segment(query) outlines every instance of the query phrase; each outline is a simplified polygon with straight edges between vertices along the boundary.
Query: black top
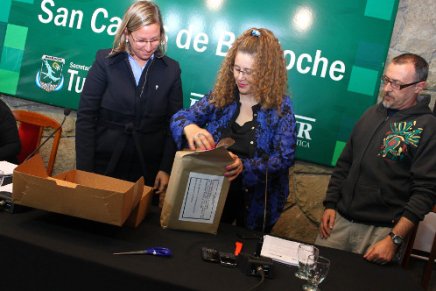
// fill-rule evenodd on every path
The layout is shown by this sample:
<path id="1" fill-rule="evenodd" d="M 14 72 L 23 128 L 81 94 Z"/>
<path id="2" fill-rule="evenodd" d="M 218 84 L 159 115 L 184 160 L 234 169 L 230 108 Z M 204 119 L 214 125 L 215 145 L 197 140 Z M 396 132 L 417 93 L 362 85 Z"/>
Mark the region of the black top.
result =
<path id="1" fill-rule="evenodd" d="M 252 158 L 254 154 L 254 144 L 256 139 L 255 136 L 256 122 L 254 118 L 241 126 L 236 121 L 237 117 L 239 116 L 241 104 L 238 101 L 238 107 L 236 111 L 231 125 L 227 134 L 236 141 L 232 146 L 228 148 L 231 152 L 235 154 L 240 158 Z M 257 104 L 252 106 L 253 116 L 254 117 L 259 109 L 261 105 Z"/>
<path id="2" fill-rule="evenodd" d="M 249 152 L 250 143 L 253 139 L 253 133 L 255 128 L 255 124 L 254 120 L 252 120 L 247 122 L 241 126 L 237 122 L 233 122 L 231 126 L 231 136 L 236 142 L 228 149 L 232 152 L 237 155 L 241 158 L 250 158 L 250 150 Z"/>
<path id="3" fill-rule="evenodd" d="M 241 105 L 238 101 L 238 106 L 227 134 L 236 142 L 227 149 L 239 157 L 239 158 L 244 159 L 253 158 L 254 154 L 254 150 L 256 122 L 254 118 L 252 120 L 245 123 L 241 126 L 235 121 L 239 115 Z M 236 179 L 232 181 L 228 194 L 221 219 L 221 222 L 232 223 L 235 221 L 238 226 L 247 227 L 246 222 L 247 208 L 249 201 L 246 192 L 242 190 L 243 186 L 241 173 Z M 260 105 L 256 105 L 252 107 L 254 117 Z"/>
<path id="4" fill-rule="evenodd" d="M 388 117 L 392 116 L 400 110 L 396 109 L 387 108 L 387 116 L 390 116 Z"/>

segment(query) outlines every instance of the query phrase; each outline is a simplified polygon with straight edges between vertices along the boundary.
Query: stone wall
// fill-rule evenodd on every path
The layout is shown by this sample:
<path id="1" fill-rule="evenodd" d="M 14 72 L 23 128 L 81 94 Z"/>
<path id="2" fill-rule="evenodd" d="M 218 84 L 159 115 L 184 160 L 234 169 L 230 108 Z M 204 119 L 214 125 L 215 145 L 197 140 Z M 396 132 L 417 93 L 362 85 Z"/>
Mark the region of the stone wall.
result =
<path id="1" fill-rule="evenodd" d="M 290 195 L 283 214 L 273 230 L 275 234 L 292 239 L 313 243 L 317 233 L 317 225 L 323 211 L 321 203 L 324 196 L 332 169 L 314 164 L 297 161 L 295 167 L 290 170 Z M 432 96 L 432 107 L 436 98 L 436 18 L 434 14 L 436 10 L 436 1 L 432 0 L 415 1 L 411 0 L 400 0 L 400 2 L 388 56 L 388 60 L 397 55 L 404 52 L 413 52 L 421 55 L 430 62 L 430 72 L 427 90 L 423 92 Z M 75 167 L 75 149 L 74 144 L 76 112 L 72 112 L 64 124 L 62 137 L 55 166 L 54 174 L 71 169 Z M 41 112 L 52 117 L 61 122 L 63 118 L 63 109 L 7 96 L 0 97 L 11 107 Z M 42 148 L 43 157 L 49 148 L 49 143 Z"/>
<path id="2" fill-rule="evenodd" d="M 76 112 L 72 111 L 65 121 L 62 127 L 62 137 L 59 146 L 56 160 L 54 168 L 53 175 L 70 169 L 75 168 L 75 128 Z M 12 109 L 19 109 L 39 112 L 50 117 L 51 117 L 61 123 L 64 117 L 64 109 L 30 101 L 8 96 L 2 96 L 1 99 L 7 103 Z M 49 153 L 51 149 L 51 144 L 52 140 L 50 140 L 42 147 L 40 152 L 45 161 L 47 161 Z M 44 134 L 45 138 L 53 131 L 48 130 Z"/>

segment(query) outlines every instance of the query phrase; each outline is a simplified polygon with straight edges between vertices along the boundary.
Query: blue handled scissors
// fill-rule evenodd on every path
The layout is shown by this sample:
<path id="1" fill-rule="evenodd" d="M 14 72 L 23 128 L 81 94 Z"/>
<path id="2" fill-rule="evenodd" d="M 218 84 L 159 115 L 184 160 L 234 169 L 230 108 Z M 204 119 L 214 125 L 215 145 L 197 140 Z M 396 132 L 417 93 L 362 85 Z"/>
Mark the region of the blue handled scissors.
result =
<path id="1" fill-rule="evenodd" d="M 147 249 L 134 251 L 116 252 L 112 253 L 115 255 L 150 255 L 167 257 L 172 256 L 172 253 L 170 249 L 163 247 L 152 247 Z"/>

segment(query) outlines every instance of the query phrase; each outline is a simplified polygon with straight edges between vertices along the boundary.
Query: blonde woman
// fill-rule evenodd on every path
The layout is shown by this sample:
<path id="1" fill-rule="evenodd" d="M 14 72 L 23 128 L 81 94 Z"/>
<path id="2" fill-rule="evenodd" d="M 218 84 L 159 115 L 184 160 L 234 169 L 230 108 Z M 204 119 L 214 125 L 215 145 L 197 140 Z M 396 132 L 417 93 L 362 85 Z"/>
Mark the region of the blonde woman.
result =
<path id="1" fill-rule="evenodd" d="M 193 149 L 204 150 L 213 148 L 220 139 L 231 136 L 236 143 L 228 149 L 235 161 L 227 166 L 225 175 L 232 181 L 221 222 L 235 223 L 246 228 L 269 232 L 279 217 L 289 192 L 289 184 L 288 171 L 294 160 L 295 140 L 295 120 L 290 98 L 286 95 L 287 87 L 287 78 L 282 49 L 277 39 L 270 30 L 253 28 L 244 32 L 235 42 L 227 54 L 218 74 L 216 83 L 212 91 L 188 109 L 182 110 L 175 114 L 171 121 L 172 134 L 179 148 L 186 145 Z"/>
<path id="2" fill-rule="evenodd" d="M 151 1 L 137 1 L 130 6 L 125 13 L 114 40 L 113 48 L 98 51 L 93 65 L 88 75 L 80 100 L 76 128 L 77 169 L 99 173 L 126 180 L 134 181 L 143 176 L 147 185 L 154 187 L 157 193 L 162 193 L 166 189 L 176 148 L 169 131 L 169 118 L 182 107 L 183 99 L 182 94 L 181 71 L 178 63 L 165 55 L 166 39 L 161 14 L 158 6 Z"/>

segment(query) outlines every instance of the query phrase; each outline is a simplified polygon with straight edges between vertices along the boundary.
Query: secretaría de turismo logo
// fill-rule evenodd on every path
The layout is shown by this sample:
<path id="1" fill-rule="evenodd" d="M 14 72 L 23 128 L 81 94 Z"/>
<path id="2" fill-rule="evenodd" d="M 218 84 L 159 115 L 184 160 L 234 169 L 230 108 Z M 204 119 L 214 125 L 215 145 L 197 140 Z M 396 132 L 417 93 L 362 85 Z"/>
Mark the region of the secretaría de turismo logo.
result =
<path id="1" fill-rule="evenodd" d="M 48 92 L 59 91 L 63 87 L 64 83 L 64 78 L 62 73 L 63 67 L 65 63 L 65 59 L 47 55 L 43 55 L 41 59 L 41 63 L 40 70 L 37 72 L 35 81 L 37 86 L 42 89 Z"/>

